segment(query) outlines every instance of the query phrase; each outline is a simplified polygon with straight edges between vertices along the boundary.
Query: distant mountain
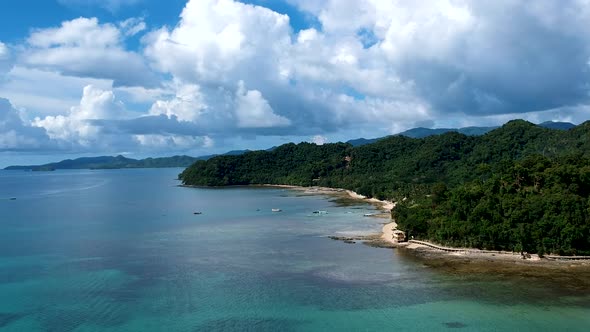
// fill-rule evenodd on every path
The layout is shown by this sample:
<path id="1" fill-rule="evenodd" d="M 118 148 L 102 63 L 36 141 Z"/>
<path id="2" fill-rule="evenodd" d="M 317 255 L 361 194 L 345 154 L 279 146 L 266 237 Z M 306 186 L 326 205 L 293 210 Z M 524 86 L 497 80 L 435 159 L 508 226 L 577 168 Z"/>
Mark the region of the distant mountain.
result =
<path id="1" fill-rule="evenodd" d="M 350 144 L 353 146 L 360 146 L 374 143 L 375 142 L 381 138 L 368 139 L 362 138 L 358 138 L 360 139 L 355 139 L 347 141 L 346 143 Z"/>
<path id="2" fill-rule="evenodd" d="M 188 156 L 177 156 L 161 158 L 148 158 L 139 160 L 125 157 L 120 155 L 115 157 L 111 156 L 85 157 L 74 159 L 68 159 L 58 162 L 41 165 L 11 166 L 5 168 L 5 170 L 21 170 L 44 171 L 49 171 L 59 169 L 105 169 L 128 168 L 151 168 L 174 167 L 187 167 L 199 159 Z"/>
<path id="3" fill-rule="evenodd" d="M 577 126 L 573 124 L 568 122 L 558 122 L 548 121 L 540 124 L 539 125 L 539 126 L 551 129 L 568 130 L 573 128 Z"/>
<path id="4" fill-rule="evenodd" d="M 490 131 L 499 127 L 467 127 L 463 128 L 436 128 L 432 129 L 426 128 L 414 128 L 403 132 L 398 134 L 399 135 L 414 138 L 422 138 L 435 135 L 440 135 L 449 132 L 456 132 L 464 134 L 470 136 L 479 136 L 485 134 Z"/>
<path id="5" fill-rule="evenodd" d="M 472 127 L 454 128 L 428 128 L 420 127 L 407 130 L 396 135 L 398 135 L 413 138 L 423 138 L 431 136 L 444 134 L 448 132 L 456 132 L 470 136 L 481 136 L 495 129 L 499 128 L 499 126 L 482 127 L 470 126 Z M 551 129 L 566 130 L 576 127 L 574 124 L 566 122 L 558 122 L 549 121 L 538 124 L 538 126 Z M 362 138 L 350 140 L 346 142 L 355 147 L 373 143 L 390 136 L 385 136 L 385 137 L 369 139 Z"/>
<path id="6" fill-rule="evenodd" d="M 247 149 L 245 150 L 233 150 L 225 153 L 222 155 L 241 155 L 245 153 L 252 151 Z"/>
<path id="7" fill-rule="evenodd" d="M 188 167 L 198 160 L 206 160 L 220 155 L 217 154 L 194 157 L 184 155 L 168 157 L 139 159 L 128 158 L 121 155 L 115 156 L 84 157 L 75 159 L 68 159 L 58 162 L 40 165 L 12 166 L 6 167 L 5 170 L 19 170 L 42 171 L 51 171 L 59 169 L 109 169 L 132 168 L 158 168 L 181 167 Z M 234 150 L 221 155 L 240 155 L 250 150 Z"/>
<path id="8" fill-rule="evenodd" d="M 419 127 L 417 128 L 410 129 L 395 135 L 410 137 L 411 138 L 422 138 L 430 136 L 439 135 L 449 132 L 458 132 L 470 136 L 477 136 L 482 135 L 498 127 L 468 127 L 456 129 L 457 128 L 433 128 L 435 129 Z M 355 147 L 374 143 L 380 140 L 391 136 L 392 135 L 383 137 L 370 139 L 362 138 L 350 140 L 346 142 L 350 144 Z"/>

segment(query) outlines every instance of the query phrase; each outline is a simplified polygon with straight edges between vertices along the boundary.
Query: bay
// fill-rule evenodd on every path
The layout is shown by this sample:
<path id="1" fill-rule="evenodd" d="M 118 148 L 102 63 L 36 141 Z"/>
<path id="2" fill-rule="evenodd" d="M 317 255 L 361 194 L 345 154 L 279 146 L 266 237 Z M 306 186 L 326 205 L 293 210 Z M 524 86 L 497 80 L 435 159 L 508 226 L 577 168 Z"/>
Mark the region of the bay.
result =
<path id="1" fill-rule="evenodd" d="M 342 206 L 330 196 L 312 196 L 285 189 L 240 187 L 219 189 L 179 187 L 176 178 L 181 169 L 137 169 L 132 170 L 82 170 L 43 172 L 0 171 L 0 331 L 310 331 L 447 330 L 480 331 L 516 330 L 523 331 L 587 330 L 590 325 L 590 295 L 586 287 L 577 287 L 568 276 L 554 273 L 547 277 L 521 273 L 466 273 L 432 267 L 402 250 L 377 248 L 331 240 L 327 237 L 379 233 L 383 219 L 362 217 L 375 209 L 363 202 Z M 328 214 L 312 214 L 317 210 L 327 210 Z"/>

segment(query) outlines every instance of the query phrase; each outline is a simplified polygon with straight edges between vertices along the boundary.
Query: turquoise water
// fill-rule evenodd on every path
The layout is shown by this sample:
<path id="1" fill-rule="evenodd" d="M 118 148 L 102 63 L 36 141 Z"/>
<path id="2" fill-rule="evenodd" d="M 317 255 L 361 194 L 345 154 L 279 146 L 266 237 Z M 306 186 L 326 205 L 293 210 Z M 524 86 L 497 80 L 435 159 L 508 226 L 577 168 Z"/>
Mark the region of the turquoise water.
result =
<path id="1" fill-rule="evenodd" d="M 374 209 L 369 205 L 339 206 L 328 196 L 303 196 L 297 192 L 281 189 L 232 188 L 228 189 L 194 189 L 177 187 L 176 175 L 180 169 L 122 170 L 31 172 L 0 172 L 0 331 L 353 331 L 404 330 L 428 331 L 449 330 L 474 331 L 586 331 L 590 326 L 590 295 L 585 288 L 553 287 L 555 280 L 546 280 L 519 275 L 495 274 L 466 275 L 428 267 L 418 260 L 398 250 L 372 248 L 361 244 L 349 244 L 328 239 L 330 235 L 367 234 L 380 230 L 382 220 L 362 216 Z M 328 210 L 327 215 L 313 215 L 313 210 Z M 282 213 L 272 213 L 271 208 L 282 208 Z"/>

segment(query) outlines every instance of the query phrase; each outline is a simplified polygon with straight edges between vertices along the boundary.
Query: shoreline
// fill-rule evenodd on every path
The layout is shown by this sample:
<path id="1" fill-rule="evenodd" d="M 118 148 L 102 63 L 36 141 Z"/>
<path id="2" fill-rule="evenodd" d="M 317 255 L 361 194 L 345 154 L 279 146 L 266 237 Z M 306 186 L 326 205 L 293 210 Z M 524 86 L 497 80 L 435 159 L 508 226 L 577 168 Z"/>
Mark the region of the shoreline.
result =
<path id="1" fill-rule="evenodd" d="M 337 188 L 323 187 L 317 186 L 307 187 L 291 185 L 282 185 L 265 184 L 261 185 L 254 185 L 252 186 L 271 187 L 290 189 L 301 191 L 307 194 L 327 195 L 334 194 L 346 194 L 350 198 L 356 200 L 364 201 L 378 207 L 378 208 L 384 212 L 390 213 L 395 206 L 395 202 L 384 200 L 379 200 L 375 198 L 368 198 L 355 192 L 351 190 L 341 188 Z"/>
<path id="2" fill-rule="evenodd" d="M 350 237 L 354 240 L 364 240 L 365 244 L 375 247 L 388 248 L 398 248 L 415 256 L 427 260 L 443 259 L 448 261 L 463 262 L 468 262 L 472 261 L 476 263 L 491 262 L 502 264 L 512 264 L 545 267 L 553 267 L 590 266 L 590 260 L 572 260 L 553 256 L 552 258 L 540 257 L 535 254 L 525 254 L 524 258 L 520 253 L 499 251 L 483 250 L 475 248 L 455 248 L 445 247 L 424 241 L 412 241 L 398 242 L 393 239 L 393 233 L 397 228 L 397 223 L 391 217 L 390 211 L 395 207 L 395 202 L 379 200 L 375 198 L 369 198 L 347 189 L 323 187 L 305 187 L 289 185 L 259 185 L 263 187 L 272 187 L 296 190 L 311 194 L 325 195 L 344 194 L 349 198 L 369 203 L 388 213 L 390 222 L 383 225 L 381 234 L 368 237 Z"/>
<path id="3" fill-rule="evenodd" d="M 368 198 L 351 190 L 340 188 L 321 187 L 319 186 L 306 187 L 290 185 L 279 185 L 265 184 L 257 186 L 266 187 L 271 187 L 288 189 L 302 191 L 306 194 L 315 195 L 344 195 L 348 198 L 368 203 L 378 208 L 383 213 L 373 215 L 370 217 L 386 218 L 390 221 L 384 224 L 381 230 L 381 234 L 375 234 L 370 236 L 342 237 L 342 240 L 349 241 L 359 240 L 370 246 L 384 248 L 392 248 L 404 246 L 406 242 L 401 243 L 394 239 L 394 231 L 397 230 L 397 223 L 391 217 L 391 212 L 397 203 L 386 200 L 381 200 L 374 198 Z M 340 239 L 340 237 L 331 237 L 334 239 Z"/>
<path id="4" fill-rule="evenodd" d="M 527 254 L 524 258 L 520 253 L 499 251 L 483 250 L 475 248 L 457 248 L 445 247 L 425 241 L 411 241 L 399 242 L 393 239 L 393 233 L 397 228 L 397 224 L 391 217 L 391 210 L 396 206 L 395 202 L 366 197 L 348 189 L 315 186 L 309 187 L 290 185 L 268 184 L 259 184 L 255 185 L 244 185 L 249 187 L 281 188 L 295 190 L 311 195 L 336 195 L 345 196 L 350 199 L 362 201 L 373 205 L 383 212 L 371 217 L 386 217 L 390 221 L 384 224 L 381 230 L 381 234 L 376 234 L 369 236 L 363 236 L 341 237 L 344 242 L 358 240 L 369 246 L 383 248 L 398 248 L 419 258 L 429 261 L 433 261 L 442 259 L 446 261 L 481 263 L 485 262 L 518 265 L 546 267 L 590 267 L 590 260 L 574 260 L 557 256 L 549 256 L 552 258 L 540 257 L 535 254 Z M 200 188 L 203 186 L 179 185 L 183 187 Z M 331 238 L 340 240 L 340 236 Z"/>
<path id="5" fill-rule="evenodd" d="M 394 240 L 393 233 L 397 228 L 397 223 L 391 217 L 390 211 L 396 206 L 395 202 L 366 197 L 350 190 L 339 188 L 317 187 L 306 187 L 286 185 L 261 185 L 265 187 L 274 187 L 304 191 L 310 194 L 330 195 L 331 194 L 345 194 L 350 198 L 370 203 L 377 207 L 381 210 L 388 213 L 390 222 L 383 225 L 380 236 L 376 234 L 364 243 L 374 247 L 393 248 L 399 248 L 412 253 L 416 256 L 428 259 L 430 258 L 437 259 L 443 258 L 450 260 L 467 261 L 472 260 L 480 262 L 489 261 L 487 262 L 518 263 L 519 265 L 542 266 L 590 266 L 590 259 L 571 259 L 566 256 L 561 257 L 548 255 L 543 257 L 533 254 L 501 251 L 485 250 L 474 248 L 463 248 L 445 247 L 425 241 L 416 241 L 412 240 L 401 242 Z M 360 241 L 364 237 L 358 237 Z"/>

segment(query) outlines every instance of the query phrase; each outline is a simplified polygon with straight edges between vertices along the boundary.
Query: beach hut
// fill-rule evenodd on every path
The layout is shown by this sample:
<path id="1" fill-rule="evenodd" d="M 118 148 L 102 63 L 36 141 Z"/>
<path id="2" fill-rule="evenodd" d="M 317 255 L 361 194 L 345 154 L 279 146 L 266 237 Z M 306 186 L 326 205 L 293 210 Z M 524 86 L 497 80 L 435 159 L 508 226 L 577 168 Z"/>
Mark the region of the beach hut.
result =
<path id="1" fill-rule="evenodd" d="M 398 242 L 404 242 L 405 240 L 405 233 L 403 231 L 399 230 L 394 230 L 393 233 L 393 240 L 396 240 Z"/>

